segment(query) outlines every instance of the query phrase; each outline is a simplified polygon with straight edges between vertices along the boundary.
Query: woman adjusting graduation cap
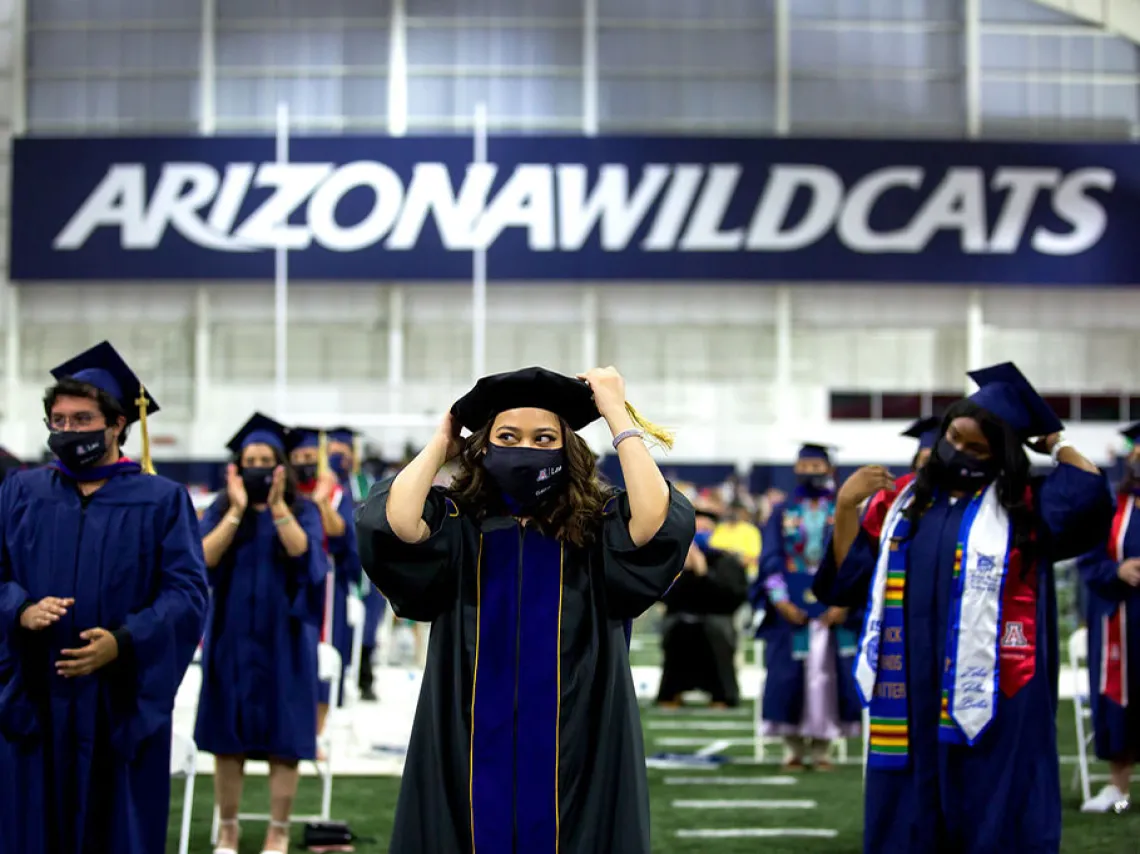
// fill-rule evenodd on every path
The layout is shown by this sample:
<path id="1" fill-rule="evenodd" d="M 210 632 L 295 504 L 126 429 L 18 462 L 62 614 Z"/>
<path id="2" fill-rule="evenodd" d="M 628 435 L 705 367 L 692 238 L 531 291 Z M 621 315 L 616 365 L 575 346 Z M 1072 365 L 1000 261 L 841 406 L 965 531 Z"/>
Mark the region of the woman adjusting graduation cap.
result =
<path id="1" fill-rule="evenodd" d="M 628 623 L 657 601 L 680 572 L 695 531 L 694 509 L 663 477 L 643 441 L 646 434 L 667 442 L 668 436 L 640 419 L 625 400 L 624 382 L 614 369 L 593 370 L 576 379 L 533 368 L 484 378 L 452 408 L 432 442 L 394 479 L 377 485 L 356 516 L 363 567 L 402 617 L 433 622 L 428 661 L 407 759 L 390 851 L 423 854 L 646 854 L 650 851 L 646 773 L 638 711 L 628 658 Z M 627 491 L 610 496 L 598 482 L 593 453 L 575 432 L 600 417 L 607 419 L 621 463 Z M 450 489 L 430 488 L 438 469 L 457 455 L 461 472 Z M 474 432 L 460 441 L 461 426 Z"/>
<path id="2" fill-rule="evenodd" d="M 198 645 L 207 602 L 206 576 L 194 510 L 186 488 L 165 478 L 151 475 L 145 418 L 159 410 L 134 373 L 108 342 L 102 342 L 51 371 L 56 380 L 43 397 L 49 445 L 57 457 L 49 466 L 10 474 L 0 493 L 0 695 L 0 850 L 28 854 L 77 854 L 96 851 L 120 854 L 148 854 L 165 849 L 170 799 L 171 716 L 176 691 Z M 138 422 L 142 432 L 142 465 L 120 451 L 130 425 Z"/>
<path id="3" fill-rule="evenodd" d="M 1079 555 L 1105 540 L 1113 511 L 1104 475 L 1061 437 L 1061 422 L 1015 366 L 1007 363 L 969 374 L 981 389 L 948 409 L 931 457 L 917 472 L 897 479 L 877 465 L 860 469 L 845 482 L 837 497 L 834 533 L 812 590 L 827 604 L 867 608 L 856 659 L 855 682 L 871 717 L 865 794 L 864 852 L 875 854 L 922 852 L 1056 854 L 1061 841 L 1061 802 L 1056 728 L 1058 649 L 1053 563 Z M 1045 478 L 1032 478 L 1023 445 L 1052 456 L 1056 467 Z M 872 496 L 862 521 L 857 507 Z"/>

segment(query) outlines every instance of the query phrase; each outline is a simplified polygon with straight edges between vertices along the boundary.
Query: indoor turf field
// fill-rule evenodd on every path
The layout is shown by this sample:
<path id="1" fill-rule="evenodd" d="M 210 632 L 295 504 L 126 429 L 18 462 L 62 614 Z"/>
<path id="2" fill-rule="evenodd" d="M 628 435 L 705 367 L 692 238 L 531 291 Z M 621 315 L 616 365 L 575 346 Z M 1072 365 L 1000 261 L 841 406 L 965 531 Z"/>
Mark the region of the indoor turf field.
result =
<path id="1" fill-rule="evenodd" d="M 647 753 L 695 753 L 719 741 L 723 755 L 740 761 L 712 770 L 650 769 L 654 852 L 677 854 L 858 854 L 861 850 L 861 793 L 860 744 L 850 743 L 850 764 L 831 773 L 806 773 L 790 777 L 781 774 L 773 751 L 770 764 L 751 765 L 751 708 L 714 712 L 699 708 L 667 713 L 648 708 L 642 711 Z M 1067 854 L 1133 851 L 1140 836 L 1140 809 L 1124 815 L 1083 815 L 1078 811 L 1079 795 L 1069 785 L 1075 765 L 1075 742 L 1071 704 L 1063 701 L 1060 716 L 1066 829 L 1062 850 Z M 334 794 L 334 816 L 348 821 L 358 835 L 375 841 L 356 843 L 360 852 L 386 852 L 399 782 L 396 777 L 338 777 Z M 212 782 L 209 776 L 197 778 L 190 854 L 208 854 Z M 182 781 L 174 781 L 168 852 L 176 852 L 182 797 Z M 259 808 L 266 800 L 266 778 L 253 776 L 247 779 L 245 808 Z M 244 827 L 241 854 L 259 854 L 265 826 L 250 823 Z M 317 784 L 312 777 L 302 779 L 298 810 L 310 811 L 316 808 Z M 294 828 L 294 845 L 299 845 L 302 830 Z"/>

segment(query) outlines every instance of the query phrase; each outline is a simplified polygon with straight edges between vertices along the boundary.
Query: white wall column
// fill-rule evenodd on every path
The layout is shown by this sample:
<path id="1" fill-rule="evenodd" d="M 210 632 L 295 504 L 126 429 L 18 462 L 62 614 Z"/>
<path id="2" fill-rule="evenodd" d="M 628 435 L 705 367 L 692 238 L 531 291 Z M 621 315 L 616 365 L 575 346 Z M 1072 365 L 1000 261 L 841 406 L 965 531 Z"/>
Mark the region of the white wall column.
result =
<path id="1" fill-rule="evenodd" d="M 583 0 L 583 133 L 588 136 L 597 135 L 599 125 L 598 108 L 599 100 L 599 62 L 598 58 L 599 24 L 598 0 Z"/>
<path id="2" fill-rule="evenodd" d="M 191 456 L 215 456 L 218 451 L 216 439 L 211 428 L 216 418 L 216 411 L 211 409 L 211 367 L 212 341 L 210 310 L 210 291 L 206 286 L 198 285 L 195 290 L 194 322 L 193 421 L 188 451 Z"/>
<path id="3" fill-rule="evenodd" d="M 791 72 L 790 41 L 791 23 L 790 0 L 775 0 L 773 24 L 775 67 L 775 130 L 777 135 L 784 136 L 790 134 L 791 124 L 790 110 L 791 106 Z"/>
<path id="4" fill-rule="evenodd" d="M 582 335 L 582 356 L 584 364 L 580 368 L 584 371 L 600 366 L 600 353 L 599 336 L 600 320 L 599 307 L 600 301 L 597 287 L 590 286 L 583 289 L 582 298 L 582 312 L 583 316 Z"/>
<path id="5" fill-rule="evenodd" d="M 216 131 L 216 36 L 217 0 L 201 0 L 201 30 L 199 68 L 199 132 L 204 135 L 213 135 Z"/>
<path id="6" fill-rule="evenodd" d="M 964 41 L 965 87 L 965 104 L 967 136 L 973 140 L 981 135 L 982 125 L 981 94 L 981 0 L 964 0 L 963 9 L 964 18 L 963 37 Z"/>
<path id="7" fill-rule="evenodd" d="M 406 337 L 406 302 L 404 288 L 398 284 L 387 287 L 387 331 L 388 353 L 388 414 L 393 415 L 406 413 L 406 408 L 404 400 Z M 385 447 L 385 452 L 391 452 L 392 448 Z M 402 444 L 395 450 L 402 451 Z"/>
<path id="8" fill-rule="evenodd" d="M 406 134 L 408 126 L 408 84 L 406 0 L 391 0 L 389 27 L 388 94 L 388 132 L 394 136 L 402 136 Z"/>
<path id="9" fill-rule="evenodd" d="M 981 288 L 972 288 L 969 293 L 967 306 L 966 331 L 967 370 L 974 370 L 985 366 L 985 325 L 983 295 Z M 966 393 L 971 394 L 974 389 L 974 383 L 966 377 Z"/>

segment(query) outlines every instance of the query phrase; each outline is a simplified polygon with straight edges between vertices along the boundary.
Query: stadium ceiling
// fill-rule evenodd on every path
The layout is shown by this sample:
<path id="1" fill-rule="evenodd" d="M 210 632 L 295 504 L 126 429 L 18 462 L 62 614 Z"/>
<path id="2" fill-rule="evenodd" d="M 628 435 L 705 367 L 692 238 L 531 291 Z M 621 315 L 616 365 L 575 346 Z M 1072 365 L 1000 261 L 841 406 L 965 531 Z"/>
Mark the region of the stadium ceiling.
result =
<path id="1" fill-rule="evenodd" d="M 1140 45 L 1140 0 L 1036 0 L 1040 5 L 1066 13 L 1084 22 L 1097 26 L 1110 33 L 1124 37 Z"/>

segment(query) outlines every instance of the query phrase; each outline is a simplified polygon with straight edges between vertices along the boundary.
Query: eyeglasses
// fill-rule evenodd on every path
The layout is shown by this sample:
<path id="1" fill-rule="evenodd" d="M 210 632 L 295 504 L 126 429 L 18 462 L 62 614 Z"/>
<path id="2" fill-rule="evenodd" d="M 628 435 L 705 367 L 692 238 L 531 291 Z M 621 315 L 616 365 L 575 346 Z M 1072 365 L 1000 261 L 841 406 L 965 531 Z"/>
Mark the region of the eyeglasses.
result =
<path id="1" fill-rule="evenodd" d="M 79 412 L 69 417 L 64 415 L 56 414 L 44 419 L 45 424 L 51 432 L 63 432 L 70 429 L 76 431 L 85 431 L 91 429 L 97 422 L 102 420 L 102 415 L 98 413 L 86 412 Z"/>

